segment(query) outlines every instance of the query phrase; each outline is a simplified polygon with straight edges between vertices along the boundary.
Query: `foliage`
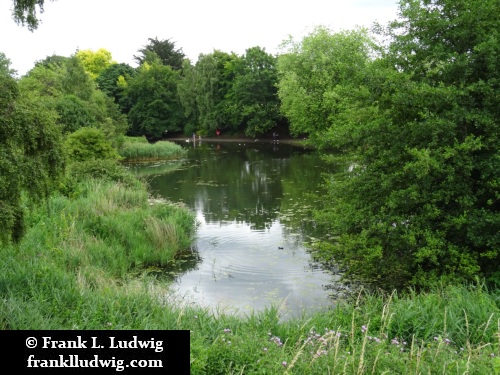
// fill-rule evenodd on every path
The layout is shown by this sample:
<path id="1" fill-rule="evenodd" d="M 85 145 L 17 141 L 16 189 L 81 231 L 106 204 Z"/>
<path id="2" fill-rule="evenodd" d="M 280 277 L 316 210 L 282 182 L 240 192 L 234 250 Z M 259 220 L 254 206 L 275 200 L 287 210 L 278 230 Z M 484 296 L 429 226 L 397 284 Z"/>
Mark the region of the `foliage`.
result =
<path id="1" fill-rule="evenodd" d="M 236 112 L 233 117 L 239 118 L 238 127 L 243 128 L 246 134 L 253 137 L 259 134 L 265 133 L 276 126 L 279 114 L 279 103 L 276 85 L 277 81 L 276 58 L 265 52 L 265 50 L 259 47 L 254 47 L 246 50 L 245 55 L 238 62 L 235 70 L 235 74 L 230 92 L 228 96 L 228 106 Z"/>
<path id="2" fill-rule="evenodd" d="M 359 86 L 364 84 L 370 59 L 375 51 L 375 47 L 366 30 L 362 29 L 335 33 L 324 27 L 317 27 L 312 33 L 307 36 L 299 43 L 295 42 L 291 39 L 283 44 L 284 53 L 278 57 L 278 94 L 281 100 L 281 111 L 290 120 L 290 130 L 293 135 L 308 134 L 314 144 L 321 146 L 324 140 L 324 131 L 332 127 L 332 123 L 338 115 L 344 111 L 346 103 L 350 102 L 353 91 L 358 91 Z"/>
<path id="3" fill-rule="evenodd" d="M 224 99 L 228 92 L 230 87 L 231 81 L 226 78 L 225 66 L 238 58 L 233 54 L 229 54 L 219 51 L 215 51 L 210 54 L 201 54 L 193 69 L 186 71 L 181 83 L 179 92 L 183 102 L 185 112 L 190 113 L 198 117 L 194 121 L 199 131 L 203 134 L 214 134 L 217 128 L 224 129 L 227 125 L 226 117 L 224 111 L 225 104 Z"/>
<path id="4" fill-rule="evenodd" d="M 66 93 L 75 95 L 81 99 L 86 101 L 90 100 L 95 89 L 95 83 L 85 69 L 79 58 L 73 55 L 67 61 L 64 67 L 64 73 L 62 84 L 64 93 Z"/>
<path id="5" fill-rule="evenodd" d="M 198 124 L 199 112 L 197 104 L 198 96 L 196 90 L 197 73 L 194 67 L 188 59 L 184 59 L 182 67 L 182 73 L 178 85 L 178 95 L 184 115 L 184 134 L 190 135 L 197 130 Z"/>
<path id="6" fill-rule="evenodd" d="M 63 87 L 63 82 L 65 73 L 64 70 L 64 66 L 53 64 L 38 64 L 19 80 L 19 90 L 27 94 L 35 95 L 35 94 L 45 98 L 51 98 L 63 95 L 64 92 Z"/>
<path id="7" fill-rule="evenodd" d="M 128 113 L 130 109 L 130 104 L 126 102 L 124 93 L 127 82 L 136 75 L 136 70 L 129 65 L 123 63 L 119 64 L 115 64 L 110 65 L 101 71 L 97 77 L 96 82 L 99 89 L 114 100 L 119 107 L 122 113 Z"/>
<path id="8" fill-rule="evenodd" d="M 4 69 L 0 74 L 0 124 L 0 194 L 0 225 L 2 229 L 0 239 L 3 243 L 20 240 L 24 230 L 24 212 L 21 201 L 21 196 L 24 191 L 35 201 L 46 198 L 56 185 L 64 166 L 61 138 L 59 129 L 56 125 L 55 113 L 47 109 L 39 99 L 25 96 L 19 92 L 16 80 L 8 74 L 9 69 Z"/>
<path id="9" fill-rule="evenodd" d="M 101 48 L 96 51 L 90 49 L 84 50 L 79 50 L 76 52 L 76 56 L 81 62 L 85 70 L 90 76 L 94 81 L 100 74 L 100 73 L 110 66 L 116 63 L 112 60 L 112 56 L 111 52 L 103 48 Z"/>
<path id="10" fill-rule="evenodd" d="M 3 52 L 0 52 L 0 75 L 5 75 L 13 77 L 15 76 L 17 72 L 13 69 L 10 68 L 11 62 Z"/>
<path id="11" fill-rule="evenodd" d="M 65 195 L 71 198 L 76 198 L 80 193 L 81 188 L 80 184 L 89 180 L 90 179 L 97 179 L 104 182 L 116 182 L 126 186 L 135 187 L 140 184 L 138 180 L 131 175 L 120 163 L 112 159 L 90 159 L 83 161 L 74 161 L 68 165 L 65 177 L 61 183 L 58 190 Z"/>
<path id="12" fill-rule="evenodd" d="M 146 136 L 158 137 L 162 136 L 165 132 L 178 131 L 182 129 L 182 110 L 177 93 L 177 86 L 179 79 L 179 73 L 175 71 L 169 66 L 162 65 L 159 60 L 155 60 L 152 64 L 146 63 L 139 67 L 137 75 L 128 82 L 126 89 L 126 97 L 132 104 L 130 111 L 128 115 L 130 126 L 129 135 L 137 136 L 148 135 Z"/>
<path id="13" fill-rule="evenodd" d="M 67 154 L 71 161 L 85 161 L 94 159 L 105 160 L 109 159 L 112 160 L 119 160 L 120 156 L 107 139 L 102 131 L 98 129 L 89 127 L 81 128 L 68 136 L 65 143 Z"/>
<path id="14" fill-rule="evenodd" d="M 112 142 L 113 146 L 117 147 L 122 136 L 128 131 L 129 127 L 127 116 L 122 113 L 121 112 L 117 104 L 109 97 L 99 90 L 95 90 L 88 104 L 93 114 L 96 118 L 96 127 L 100 129 L 106 136 L 106 138 Z"/>
<path id="15" fill-rule="evenodd" d="M 239 56 L 216 50 L 210 54 L 201 54 L 198 60 L 194 66 L 185 60 L 178 92 L 187 121 L 187 126 L 184 130 L 185 134 L 190 134 L 195 131 L 207 135 L 215 134 L 216 129 L 229 132 L 244 132 L 250 136 L 265 133 L 275 126 L 281 118 L 279 112 L 279 102 L 276 92 L 277 75 L 276 70 L 276 58 L 267 53 L 260 46 L 247 49 L 245 56 Z"/>
<path id="16" fill-rule="evenodd" d="M 138 56 L 134 56 L 134 59 L 140 66 L 145 62 L 151 63 L 150 57 L 152 52 L 159 59 L 163 65 L 170 66 L 174 70 L 181 70 L 185 55 L 182 50 L 182 48 L 176 50 L 175 42 L 170 41 L 170 39 L 160 40 L 156 37 L 153 39 L 148 37 L 148 44 L 144 46 L 138 51 L 142 54 Z"/>
<path id="17" fill-rule="evenodd" d="M 42 60 L 35 62 L 35 67 L 37 67 L 42 66 L 42 67 L 54 69 L 59 68 L 63 68 L 69 58 L 64 56 L 58 55 L 52 54 L 54 55 L 48 56 Z"/>
<path id="18" fill-rule="evenodd" d="M 128 125 L 126 116 L 122 114 L 118 106 L 112 99 L 107 97 L 102 91 L 96 89 L 94 82 L 85 71 L 79 59 L 74 56 L 67 58 L 60 58 L 56 56 L 51 56 L 40 62 L 24 76 L 19 80 L 19 88 L 26 95 L 39 97 L 48 108 L 55 109 L 59 115 L 58 122 L 65 132 L 73 132 L 83 126 L 93 126 L 102 130 L 107 137 L 117 147 L 117 139 L 127 131 Z"/>
<path id="19" fill-rule="evenodd" d="M 37 12 L 43 13 L 45 0 L 13 0 L 14 7 L 12 11 L 13 17 L 16 23 L 23 26 L 27 26 L 30 31 L 37 29 L 40 21 Z"/>
<path id="20" fill-rule="evenodd" d="M 322 216 L 324 224 L 338 239 L 335 243 L 322 245 L 323 254 L 331 254 L 345 265 L 349 273 L 387 288 L 409 285 L 426 286 L 435 279 L 470 280 L 479 274 L 498 284 L 499 276 L 497 264 L 500 260 L 499 167 L 500 140 L 498 126 L 500 104 L 498 94 L 499 85 L 498 38 L 499 20 L 493 11 L 496 1 L 455 1 L 442 0 L 433 2 L 401 1 L 401 19 L 389 27 L 393 42 L 383 60 L 376 62 L 370 69 L 377 73 L 354 93 L 357 100 L 349 102 L 344 114 L 336 117 L 335 125 L 326 133 L 328 142 L 344 152 L 354 151 L 350 167 L 343 176 L 329 178 L 331 208 L 326 209 Z"/>
<path id="21" fill-rule="evenodd" d="M 66 133 L 71 133 L 85 126 L 92 126 L 96 125 L 96 119 L 89 109 L 87 104 L 75 95 L 63 95 L 65 96 L 58 97 L 55 102 L 55 108 L 59 115 L 58 124 L 62 127 L 62 131 Z"/>

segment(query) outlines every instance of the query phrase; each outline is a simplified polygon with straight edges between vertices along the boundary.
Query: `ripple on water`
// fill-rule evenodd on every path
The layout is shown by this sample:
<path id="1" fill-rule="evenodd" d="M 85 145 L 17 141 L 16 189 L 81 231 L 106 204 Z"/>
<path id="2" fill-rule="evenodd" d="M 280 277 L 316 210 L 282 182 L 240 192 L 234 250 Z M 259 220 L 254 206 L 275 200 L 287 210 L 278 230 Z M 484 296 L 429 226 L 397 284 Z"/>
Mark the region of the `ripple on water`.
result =
<path id="1" fill-rule="evenodd" d="M 317 305 L 329 306 L 328 291 L 324 286 L 332 283 L 332 275 L 326 271 L 320 271 L 310 263 L 310 257 L 305 248 L 294 238 L 283 238 L 283 226 L 277 221 L 267 230 L 251 230 L 248 226 L 232 223 L 223 225 L 206 223 L 201 225 L 198 231 L 197 245 L 200 256 L 203 260 L 196 269 L 181 276 L 177 281 L 177 293 L 191 295 L 191 298 L 204 305 L 225 306 L 233 311 L 249 311 L 251 305 L 253 309 L 261 309 L 274 303 L 279 304 L 289 301 L 294 310 Z"/>

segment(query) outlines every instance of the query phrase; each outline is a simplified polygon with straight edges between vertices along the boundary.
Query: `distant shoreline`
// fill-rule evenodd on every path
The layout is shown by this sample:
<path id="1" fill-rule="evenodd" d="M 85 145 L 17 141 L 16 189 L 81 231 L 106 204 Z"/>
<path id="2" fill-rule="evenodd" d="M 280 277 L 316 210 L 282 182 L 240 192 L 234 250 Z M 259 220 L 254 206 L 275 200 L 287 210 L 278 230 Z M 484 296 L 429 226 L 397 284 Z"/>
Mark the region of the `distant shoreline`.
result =
<path id="1" fill-rule="evenodd" d="M 273 139 L 267 138 L 263 138 L 255 137 L 257 138 L 243 137 L 218 136 L 220 137 L 202 137 L 201 140 L 202 142 L 228 142 L 251 143 L 255 142 L 266 143 L 278 143 L 289 144 L 306 147 L 307 145 L 305 144 L 303 139 L 285 138 L 274 141 Z M 166 137 L 161 140 L 168 141 L 184 141 L 188 140 L 192 143 L 192 137 L 186 137 L 188 136 L 180 137 Z M 199 142 L 200 138 L 196 138 L 196 141 Z"/>

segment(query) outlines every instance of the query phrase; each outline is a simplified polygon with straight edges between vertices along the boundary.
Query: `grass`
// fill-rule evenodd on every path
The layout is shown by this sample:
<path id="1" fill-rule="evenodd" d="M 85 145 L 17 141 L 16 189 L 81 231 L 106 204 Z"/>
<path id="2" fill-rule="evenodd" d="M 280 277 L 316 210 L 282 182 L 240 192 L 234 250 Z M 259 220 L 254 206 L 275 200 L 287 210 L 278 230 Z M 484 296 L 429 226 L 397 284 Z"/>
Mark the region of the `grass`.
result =
<path id="1" fill-rule="evenodd" d="M 123 161 L 128 162 L 149 162 L 153 161 L 178 158 L 185 155 L 186 151 L 180 146 L 172 142 L 166 141 L 161 141 L 151 144 L 143 137 L 125 137 L 125 139 L 119 150 L 119 154 L 123 157 Z"/>
<path id="2" fill-rule="evenodd" d="M 0 267 L 0 329 L 127 330 L 131 329 L 176 330 L 190 330 L 191 374 L 500 374 L 500 295 L 498 290 L 490 291 L 481 283 L 470 285 L 437 285 L 433 291 L 384 294 L 362 291 L 350 300 L 340 301 L 331 310 L 285 320 L 280 306 L 271 306 L 267 309 L 241 318 L 188 304 L 171 296 L 167 281 L 149 272 L 149 267 L 172 267 L 183 252 L 188 251 L 194 234 L 194 219 L 189 211 L 166 202 L 153 205 L 144 186 L 89 179 L 80 184 L 73 199 L 60 195 L 49 199 L 50 217 L 44 207 L 30 207 L 28 232 L 20 244 L 3 246 Z"/>

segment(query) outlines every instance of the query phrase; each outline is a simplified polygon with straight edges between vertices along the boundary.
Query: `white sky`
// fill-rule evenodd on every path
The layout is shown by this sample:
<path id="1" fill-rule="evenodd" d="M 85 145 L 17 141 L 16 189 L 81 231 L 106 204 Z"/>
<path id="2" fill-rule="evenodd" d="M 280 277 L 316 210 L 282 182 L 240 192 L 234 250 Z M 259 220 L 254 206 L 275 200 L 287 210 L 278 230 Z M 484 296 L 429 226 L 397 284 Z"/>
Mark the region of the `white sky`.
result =
<path id="1" fill-rule="evenodd" d="M 70 56 L 78 50 L 89 49 L 96 51 L 101 47 L 110 51 L 115 61 L 136 66 L 133 59 L 139 49 L 148 44 L 148 38 L 169 39 L 194 63 L 200 53 L 209 54 L 215 49 L 230 53 L 244 54 L 247 48 L 258 46 L 263 47 L 269 53 L 277 53 L 279 44 L 290 35 L 298 41 L 315 26 L 324 25 L 336 31 L 362 26 L 370 27 L 374 20 L 384 24 L 397 16 L 397 0 L 255 0 L 249 1 L 227 0 L 179 0 L 175 1 L 157 0 L 58 0 L 54 1 L 46 0 L 45 11 L 41 16 L 42 24 L 33 32 L 16 24 L 11 17 L 12 0 L 0 0 L 0 49 L 12 62 L 11 68 L 16 69 L 21 76 L 34 66 L 35 62 L 53 54 L 65 56 Z"/>

